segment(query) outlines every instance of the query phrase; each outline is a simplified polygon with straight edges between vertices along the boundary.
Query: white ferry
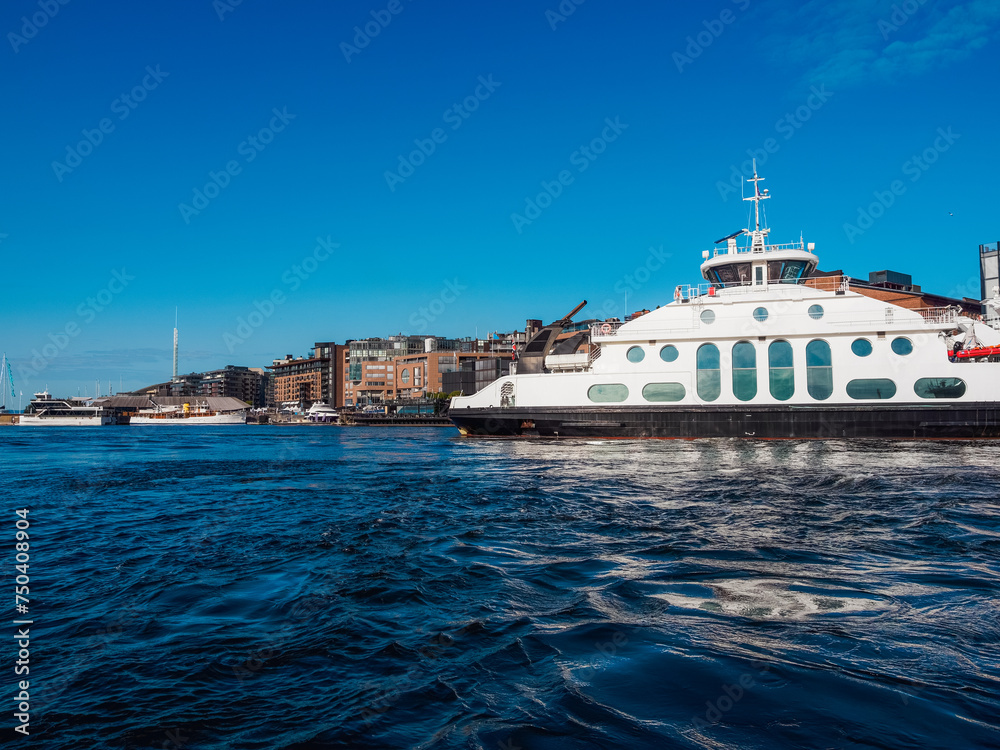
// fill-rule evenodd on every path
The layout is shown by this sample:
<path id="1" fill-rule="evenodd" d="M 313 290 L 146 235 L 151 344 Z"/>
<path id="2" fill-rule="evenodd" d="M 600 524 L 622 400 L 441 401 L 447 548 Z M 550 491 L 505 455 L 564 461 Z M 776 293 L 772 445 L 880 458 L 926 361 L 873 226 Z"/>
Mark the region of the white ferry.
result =
<path id="1" fill-rule="evenodd" d="M 819 263 L 812 243 L 768 244 L 769 229 L 760 227 L 761 201 L 770 198 L 755 170 L 753 179 L 756 226 L 717 241 L 715 251 L 704 251 L 701 272 L 707 284 L 677 288 L 673 302 L 624 323 L 616 320 L 593 323 L 590 332 L 557 341 L 573 314 L 542 329 L 525 347 L 514 372 L 471 396 L 453 398 L 449 415 L 463 435 L 690 438 L 711 437 L 789 438 L 1000 438 L 1000 332 L 952 307 L 910 310 L 852 291 L 846 277 L 838 289 L 824 290 L 806 282 Z M 992 311 L 1000 310 L 1000 293 L 986 303 Z"/>
<path id="2" fill-rule="evenodd" d="M 17 423 L 22 426 L 105 426 L 119 423 L 113 411 L 94 404 L 89 400 L 65 400 L 52 398 L 48 391 L 36 393 Z"/>
<path id="3" fill-rule="evenodd" d="M 197 426 L 240 425 L 246 424 L 246 410 L 222 411 L 215 411 L 210 408 L 207 402 L 196 403 L 193 407 L 189 402 L 181 405 L 166 405 L 154 404 L 152 408 L 140 409 L 130 420 L 130 425 L 180 425 Z"/>

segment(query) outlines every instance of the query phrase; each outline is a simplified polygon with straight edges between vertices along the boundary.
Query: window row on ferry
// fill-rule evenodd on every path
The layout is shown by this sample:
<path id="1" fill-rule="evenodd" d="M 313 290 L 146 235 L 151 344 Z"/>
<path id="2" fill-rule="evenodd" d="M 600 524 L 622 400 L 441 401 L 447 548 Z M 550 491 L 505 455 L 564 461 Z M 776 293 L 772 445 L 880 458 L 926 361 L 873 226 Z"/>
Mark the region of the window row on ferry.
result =
<path id="1" fill-rule="evenodd" d="M 767 348 L 768 393 L 777 401 L 787 401 L 795 395 L 796 387 L 794 352 L 791 344 L 784 340 L 774 340 Z M 813 400 L 824 401 L 832 397 L 834 390 L 832 354 L 829 342 L 818 339 L 808 343 L 805 350 L 806 391 Z M 759 393 L 758 382 L 757 349 L 750 341 L 740 341 L 733 346 L 731 375 L 733 397 L 745 402 L 755 399 Z M 706 403 L 718 400 L 722 393 L 723 372 L 718 345 L 707 343 L 699 347 L 696 354 L 696 387 L 698 398 Z M 897 385 L 891 378 L 853 378 L 845 386 L 847 396 L 855 400 L 881 400 L 894 398 L 897 393 Z M 918 378 L 913 385 L 914 394 L 923 399 L 960 398 L 966 393 L 965 381 L 952 377 Z M 648 383 L 643 389 L 643 399 L 649 402 L 678 402 L 686 398 L 688 392 L 681 382 Z M 588 393 L 590 400 L 596 402 L 622 402 L 628 398 L 628 388 L 623 384 L 603 384 L 593 386 Z M 904 357 L 913 352 L 912 342 L 904 337 L 896 337 L 890 345 L 894 354 Z M 852 343 L 852 351 L 857 358 L 869 357 L 873 350 L 871 342 L 860 337 Z M 665 345 L 660 350 L 660 359 L 669 363 L 678 360 L 679 352 L 674 345 Z M 635 363 L 641 362 L 646 354 L 641 346 L 632 346 L 627 353 L 628 361 Z"/>

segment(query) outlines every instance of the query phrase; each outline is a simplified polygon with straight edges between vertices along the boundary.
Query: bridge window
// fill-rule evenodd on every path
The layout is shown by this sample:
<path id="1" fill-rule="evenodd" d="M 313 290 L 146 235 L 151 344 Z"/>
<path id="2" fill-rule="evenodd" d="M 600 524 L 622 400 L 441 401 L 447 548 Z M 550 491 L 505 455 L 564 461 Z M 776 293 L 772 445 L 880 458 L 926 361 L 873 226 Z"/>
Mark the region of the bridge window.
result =
<path id="1" fill-rule="evenodd" d="M 769 386 L 771 397 L 781 401 L 789 400 L 794 394 L 793 349 L 788 341 L 778 340 L 771 343 L 768 349 L 769 369 Z"/>
<path id="2" fill-rule="evenodd" d="M 664 345 L 660 351 L 660 358 L 665 362 L 674 362 L 678 357 L 678 351 L 674 345 Z"/>
<path id="3" fill-rule="evenodd" d="M 721 374 L 719 349 L 713 344 L 704 344 L 697 350 L 697 391 L 700 398 L 706 401 L 714 401 L 721 395 Z"/>
<path id="4" fill-rule="evenodd" d="M 626 354 L 628 360 L 633 363 L 638 363 L 643 361 L 645 354 L 644 350 L 638 346 L 634 346 L 629 348 Z"/>
<path id="5" fill-rule="evenodd" d="M 678 402 L 684 399 L 686 395 L 686 388 L 680 383 L 650 383 L 643 387 L 642 394 L 645 400 L 651 402 Z"/>
<path id="6" fill-rule="evenodd" d="M 860 357 L 866 357 L 870 355 L 873 350 L 871 342 L 863 338 L 859 338 L 852 343 L 851 348 L 854 354 Z"/>
<path id="7" fill-rule="evenodd" d="M 628 388 L 623 384 L 598 384 L 590 387 L 588 391 L 588 398 L 593 402 L 621 402 L 627 400 L 629 393 Z"/>
<path id="8" fill-rule="evenodd" d="M 914 390 L 917 396 L 927 399 L 938 398 L 960 398 L 966 394 L 966 383 L 958 378 L 922 378 L 917 380 L 914 386 Z"/>
<path id="9" fill-rule="evenodd" d="M 748 401 L 754 398 L 757 393 L 756 351 L 753 344 L 745 340 L 734 345 L 733 350 L 733 391 L 736 398 L 742 401 Z"/>
<path id="10" fill-rule="evenodd" d="M 897 337 L 891 343 L 891 348 L 894 353 L 902 356 L 909 355 L 913 350 L 913 346 L 911 341 L 904 337 Z"/>
<path id="11" fill-rule="evenodd" d="M 886 379 L 858 379 L 850 381 L 847 385 L 846 390 L 849 397 L 860 400 L 867 399 L 891 399 L 896 393 L 896 385 L 892 380 Z"/>
<path id="12" fill-rule="evenodd" d="M 832 366 L 832 358 L 830 346 L 825 340 L 813 340 L 806 346 L 807 391 L 812 398 L 819 400 L 824 400 L 830 397 L 833 391 Z"/>

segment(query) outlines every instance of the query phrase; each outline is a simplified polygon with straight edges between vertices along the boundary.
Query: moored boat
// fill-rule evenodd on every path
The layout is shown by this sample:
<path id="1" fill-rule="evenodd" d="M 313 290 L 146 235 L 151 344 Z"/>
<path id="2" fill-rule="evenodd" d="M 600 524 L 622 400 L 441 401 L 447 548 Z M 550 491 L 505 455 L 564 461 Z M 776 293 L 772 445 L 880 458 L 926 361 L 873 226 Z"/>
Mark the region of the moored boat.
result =
<path id="1" fill-rule="evenodd" d="M 130 425 L 177 425 L 198 426 L 239 425 L 246 424 L 246 409 L 227 411 L 213 410 L 207 402 L 197 402 L 192 406 L 189 402 L 178 405 L 170 405 L 154 404 L 151 408 L 140 409 L 130 420 Z"/>
<path id="2" fill-rule="evenodd" d="M 74 399 L 66 400 L 53 398 L 47 391 L 36 393 L 16 424 L 23 426 L 103 426 L 119 424 L 117 416 L 114 412 L 100 405 L 96 405 L 89 399 Z"/>
<path id="3" fill-rule="evenodd" d="M 625 322 L 610 320 L 593 323 L 588 336 L 575 336 L 572 350 L 558 335 L 571 324 L 570 316 L 543 328 L 524 348 L 514 372 L 473 395 L 453 398 L 449 415 L 463 435 L 696 438 L 701 437 L 796 438 L 1000 438 L 1000 332 L 954 307 L 907 309 L 852 291 L 848 280 L 831 290 L 809 282 L 818 264 L 814 243 L 771 244 L 760 220 L 760 202 L 770 197 L 754 173 L 755 226 L 717 240 L 715 251 L 703 252 L 702 284 L 676 287 L 673 302 Z"/>

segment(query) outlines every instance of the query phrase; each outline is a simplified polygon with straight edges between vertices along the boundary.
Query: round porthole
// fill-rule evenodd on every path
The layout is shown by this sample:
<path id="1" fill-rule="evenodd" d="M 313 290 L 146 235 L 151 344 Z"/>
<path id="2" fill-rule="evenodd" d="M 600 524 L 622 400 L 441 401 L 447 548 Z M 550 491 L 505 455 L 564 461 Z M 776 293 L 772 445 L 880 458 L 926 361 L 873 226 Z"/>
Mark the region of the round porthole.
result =
<path id="1" fill-rule="evenodd" d="M 753 312 L 753 316 L 755 320 L 759 322 L 763 322 L 767 320 L 768 316 L 768 312 L 766 308 L 762 307 L 757 307 Z"/>
<path id="2" fill-rule="evenodd" d="M 634 346 L 629 348 L 626 355 L 628 360 L 633 363 L 638 363 L 643 361 L 645 354 L 644 350 L 638 346 Z"/>
<path id="3" fill-rule="evenodd" d="M 707 309 L 701 313 L 700 318 L 703 324 L 712 324 L 715 320 L 716 316 L 713 310 Z"/>
<path id="4" fill-rule="evenodd" d="M 909 355 L 913 350 L 912 342 L 908 339 L 903 337 L 897 337 L 891 343 L 891 348 L 894 353 L 902 356 Z"/>
<path id="5" fill-rule="evenodd" d="M 818 320 L 822 318 L 824 314 L 824 308 L 818 304 L 814 304 L 809 307 L 807 312 L 808 312 L 809 317 L 815 320 Z"/>
<path id="6" fill-rule="evenodd" d="M 870 355 L 873 350 L 871 342 L 866 339 L 860 338 L 852 342 L 851 349 L 854 354 L 860 357 L 866 357 Z"/>
<path id="7" fill-rule="evenodd" d="M 674 345 L 666 345 L 660 349 L 660 358 L 665 362 L 674 362 L 678 357 L 678 351 Z"/>

